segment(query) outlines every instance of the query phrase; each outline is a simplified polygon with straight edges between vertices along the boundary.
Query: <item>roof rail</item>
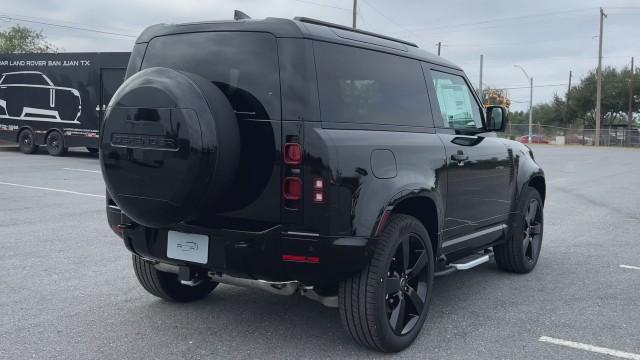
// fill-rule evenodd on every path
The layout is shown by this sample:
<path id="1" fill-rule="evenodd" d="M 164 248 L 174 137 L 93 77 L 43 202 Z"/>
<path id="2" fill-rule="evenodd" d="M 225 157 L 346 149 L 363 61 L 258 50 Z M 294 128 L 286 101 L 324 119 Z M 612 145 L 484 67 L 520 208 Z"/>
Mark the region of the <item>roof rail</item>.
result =
<path id="1" fill-rule="evenodd" d="M 294 20 L 302 22 L 307 23 L 324 26 L 352 32 L 358 33 L 375 37 L 391 41 L 400 43 L 417 48 L 418 46 L 414 43 L 391 37 L 367 31 L 356 29 L 342 25 L 336 24 L 315 19 L 311 18 L 303 17 L 295 17 Z"/>

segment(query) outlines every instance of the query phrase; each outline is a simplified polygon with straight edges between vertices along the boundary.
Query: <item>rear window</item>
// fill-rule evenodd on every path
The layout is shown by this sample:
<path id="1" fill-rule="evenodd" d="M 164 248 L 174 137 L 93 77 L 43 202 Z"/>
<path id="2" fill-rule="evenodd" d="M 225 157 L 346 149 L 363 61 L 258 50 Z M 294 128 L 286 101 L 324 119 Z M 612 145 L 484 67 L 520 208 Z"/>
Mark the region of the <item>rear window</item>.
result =
<path id="1" fill-rule="evenodd" d="M 321 42 L 315 42 L 322 121 L 327 122 L 396 125 L 419 127 L 434 125 L 427 122 L 428 102 L 426 84 L 419 62 L 411 59 L 369 50 Z"/>
<path id="2" fill-rule="evenodd" d="M 229 100 L 239 119 L 272 119 L 276 120 L 280 118 L 280 92 L 276 40 L 272 35 L 264 33 L 236 32 L 205 32 L 155 37 L 149 44 L 145 54 L 141 69 L 156 67 L 165 67 L 197 74 L 209 80 L 221 89 Z"/>

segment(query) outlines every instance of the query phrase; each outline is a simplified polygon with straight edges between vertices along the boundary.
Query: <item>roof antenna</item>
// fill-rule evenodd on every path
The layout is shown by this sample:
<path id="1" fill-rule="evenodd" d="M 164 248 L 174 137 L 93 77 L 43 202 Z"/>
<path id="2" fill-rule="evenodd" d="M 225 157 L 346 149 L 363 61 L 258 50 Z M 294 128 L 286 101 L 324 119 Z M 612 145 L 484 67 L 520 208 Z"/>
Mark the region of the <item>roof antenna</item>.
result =
<path id="1" fill-rule="evenodd" d="M 239 10 L 234 10 L 234 20 L 242 20 L 251 19 L 251 17 L 245 13 Z"/>

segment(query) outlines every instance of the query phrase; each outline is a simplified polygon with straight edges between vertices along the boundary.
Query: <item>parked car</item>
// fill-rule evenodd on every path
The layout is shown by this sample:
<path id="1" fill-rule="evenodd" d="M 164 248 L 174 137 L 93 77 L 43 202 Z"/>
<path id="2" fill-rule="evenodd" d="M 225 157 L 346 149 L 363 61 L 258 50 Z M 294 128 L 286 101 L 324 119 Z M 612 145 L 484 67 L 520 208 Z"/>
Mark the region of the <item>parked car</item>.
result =
<path id="1" fill-rule="evenodd" d="M 531 141 L 529 141 L 529 136 L 527 135 L 523 135 L 518 138 L 518 141 L 522 143 L 526 143 L 545 144 L 549 144 L 549 141 L 542 135 L 532 135 L 531 137 Z"/>
<path id="2" fill-rule="evenodd" d="M 545 176 L 529 148 L 517 142 L 496 137 L 495 132 L 504 130 L 506 109 L 497 105 L 484 108 L 461 68 L 406 41 L 306 18 L 291 20 L 270 18 L 258 21 L 237 21 L 151 26 L 136 40 L 125 80 L 109 104 L 100 142 L 102 172 L 107 188 L 106 208 L 109 225 L 133 254 L 133 267 L 141 286 L 151 294 L 170 301 L 191 301 L 205 298 L 219 283 L 258 288 L 281 295 L 300 294 L 338 309 L 346 332 L 359 344 L 383 352 L 398 352 L 411 344 L 423 327 L 434 291 L 433 278 L 457 270 L 466 270 L 495 258 L 498 267 L 509 272 L 526 273 L 536 267 L 542 243 Z"/>

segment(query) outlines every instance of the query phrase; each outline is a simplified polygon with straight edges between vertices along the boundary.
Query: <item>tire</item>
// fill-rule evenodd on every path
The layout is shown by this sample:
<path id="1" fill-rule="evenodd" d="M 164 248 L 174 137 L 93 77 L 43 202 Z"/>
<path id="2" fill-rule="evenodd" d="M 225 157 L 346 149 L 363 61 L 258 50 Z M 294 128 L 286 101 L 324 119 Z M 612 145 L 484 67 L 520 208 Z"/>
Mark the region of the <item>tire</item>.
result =
<path id="1" fill-rule="evenodd" d="M 377 239 L 370 262 L 362 272 L 340 283 L 339 288 L 339 308 L 343 326 L 356 342 L 371 349 L 383 352 L 398 352 L 410 346 L 420 332 L 427 317 L 433 287 L 434 259 L 430 238 L 422 223 L 412 216 L 397 214 L 392 216 L 383 233 Z M 402 323 L 394 320 L 403 319 Z M 412 272 L 414 268 L 420 270 Z"/>
<path id="2" fill-rule="evenodd" d="M 174 302 L 189 302 L 202 299 L 209 295 L 219 283 L 209 281 L 201 283 L 195 286 L 184 285 L 179 282 L 176 274 L 158 271 L 155 267 L 153 263 L 133 254 L 133 265 L 134 271 L 138 280 L 144 289 L 151 294 L 162 299 Z"/>
<path id="3" fill-rule="evenodd" d="M 99 150 L 98 148 L 86 147 L 87 151 L 92 154 L 96 154 L 100 151 Z"/>
<path id="4" fill-rule="evenodd" d="M 55 130 L 49 133 L 46 138 L 46 148 L 49 154 L 53 156 L 62 156 L 66 154 L 68 150 L 64 145 L 64 139 L 61 133 Z"/>
<path id="5" fill-rule="evenodd" d="M 522 193 L 518 202 L 518 212 L 512 215 L 505 243 L 494 247 L 495 259 L 499 268 L 505 271 L 517 273 L 528 273 L 534 269 L 538 261 L 542 244 L 543 226 L 543 202 L 539 193 L 535 188 L 527 187 Z"/>
<path id="6" fill-rule="evenodd" d="M 152 228 L 165 228 L 181 222 L 195 220 L 205 213 L 213 213 L 225 208 L 225 197 L 232 186 L 241 153 L 238 121 L 234 110 L 225 94 L 212 82 L 198 75 L 160 67 L 154 67 L 140 71 L 126 80 L 111 100 L 112 105 L 106 112 L 100 138 L 101 167 L 107 190 L 124 213 L 135 222 Z M 167 181 L 155 181 L 151 187 L 150 179 L 164 179 Z"/>
<path id="7" fill-rule="evenodd" d="M 34 154 L 38 149 L 38 145 L 36 145 L 34 136 L 33 132 L 29 129 L 23 129 L 18 136 L 19 150 L 25 154 Z"/>

